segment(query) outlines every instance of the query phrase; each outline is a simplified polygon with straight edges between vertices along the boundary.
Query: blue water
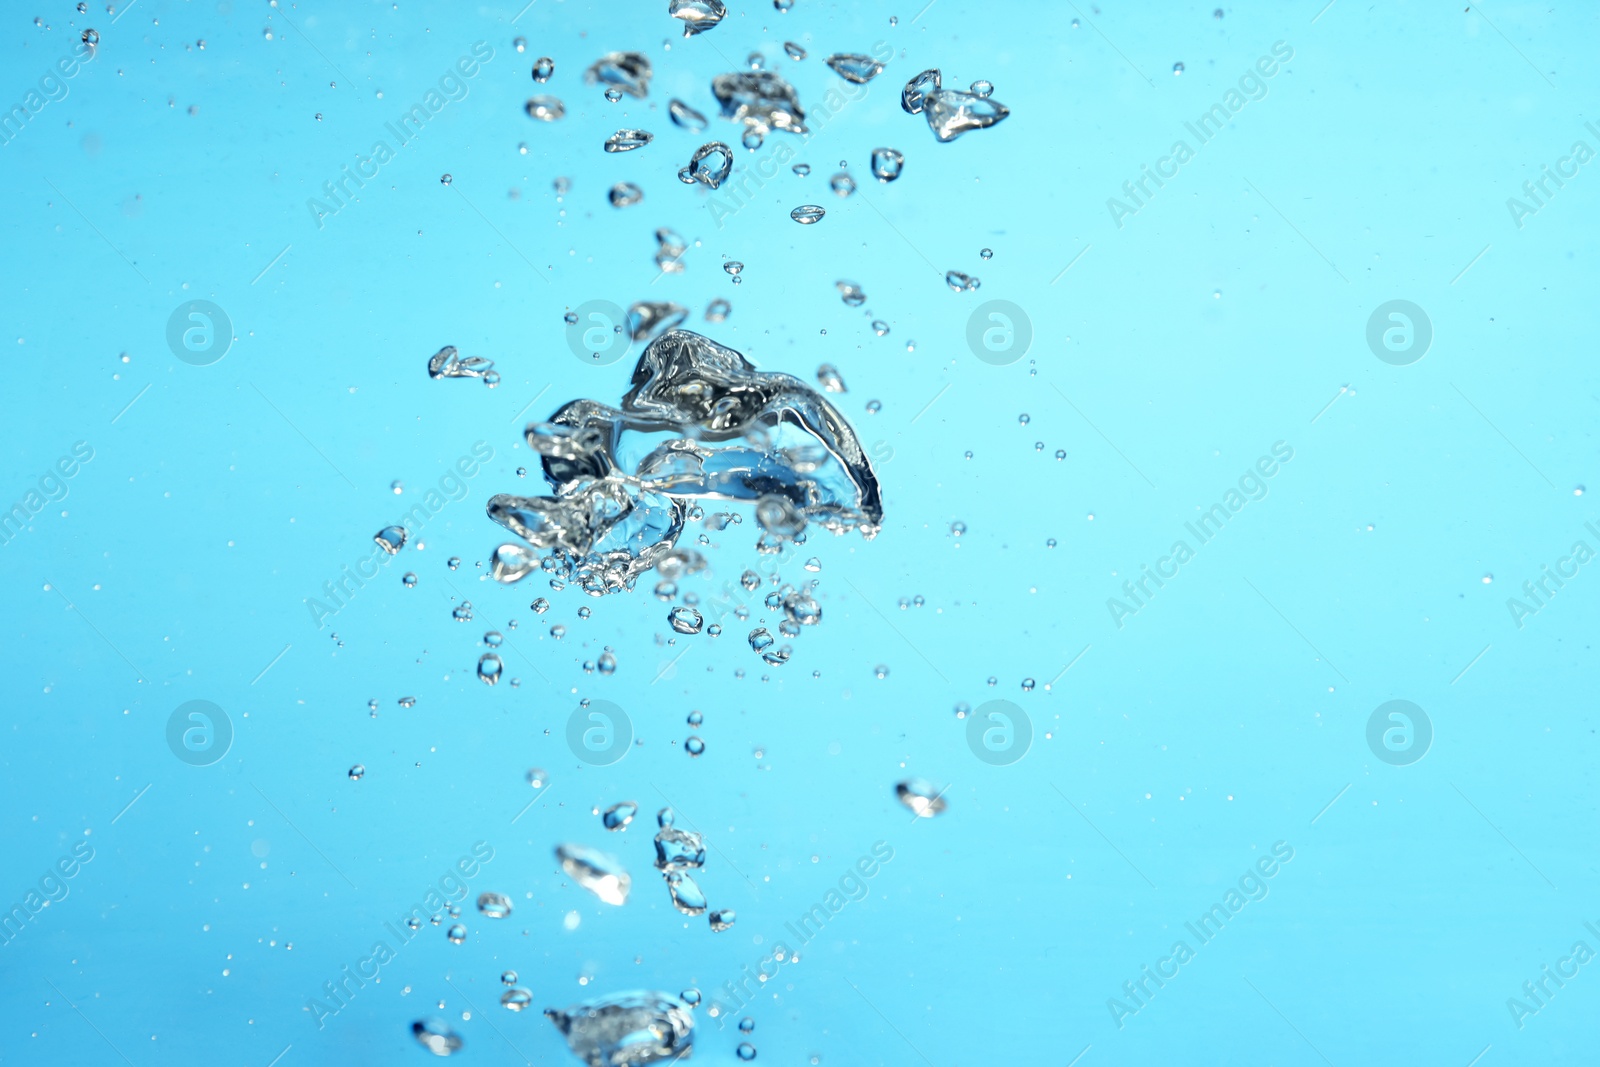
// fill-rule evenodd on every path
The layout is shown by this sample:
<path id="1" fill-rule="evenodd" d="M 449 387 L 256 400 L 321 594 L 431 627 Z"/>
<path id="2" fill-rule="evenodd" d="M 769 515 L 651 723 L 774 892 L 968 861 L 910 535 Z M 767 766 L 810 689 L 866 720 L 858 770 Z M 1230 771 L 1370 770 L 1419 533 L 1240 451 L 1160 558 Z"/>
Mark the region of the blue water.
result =
<path id="1" fill-rule="evenodd" d="M 412 1021 L 443 1019 L 471 1064 L 578 1063 L 540 1011 L 630 989 L 700 990 L 694 1060 L 802 1064 L 1594 1064 L 1600 985 L 1592 635 L 1600 615 L 1595 417 L 1596 10 L 1586 5 L 1249 4 L 928 3 L 733 3 L 723 24 L 687 41 L 661 2 L 97 4 L 50 3 L 4 13 L 5 391 L 0 572 L 7 609 L 0 1062 L 22 1064 L 423 1063 Z M 547 492 L 521 429 L 580 396 L 617 404 L 640 349 L 608 362 L 575 356 L 567 311 L 676 300 L 694 329 L 805 382 L 832 362 L 849 389 L 831 397 L 870 455 L 886 501 L 880 536 L 811 534 L 780 557 L 758 555 L 754 520 L 708 535 L 709 574 L 602 598 L 489 579 L 492 494 Z M 756 50 L 796 86 L 814 128 L 745 150 L 709 88 Z M 929 66 L 954 90 L 987 78 L 1010 117 L 944 145 L 900 106 L 900 86 Z M 735 581 L 747 566 L 817 585 L 824 616 L 776 667 L 750 651 L 747 630 L 780 619 Z M 731 930 L 676 912 L 650 863 L 658 808 L 707 840 L 700 884 Z M 607 906 L 555 866 L 563 841 L 610 851 L 634 877 L 627 904 Z M 651 58 L 649 96 L 608 102 L 581 72 L 609 49 Z M 715 137 L 735 146 L 736 179 L 717 193 L 676 181 L 694 148 Z M 428 378 L 427 359 L 445 344 L 494 361 L 499 384 Z M 882 75 L 854 88 L 822 64 L 833 51 L 888 57 Z M 943 786 L 941 815 L 917 819 L 893 789 L 914 776 Z M 691 593 L 724 634 L 676 635 L 665 615 Z M 683 272 L 657 277 L 655 228 L 684 235 Z M 882 185 L 867 170 L 875 146 L 904 152 L 904 175 Z M 504 634 L 499 685 L 475 676 L 488 630 Z M 641 810 L 629 829 L 608 834 L 595 811 L 631 799 Z M 630 126 L 656 135 L 637 152 L 605 154 L 603 139 Z M 668 121 L 673 96 L 712 116 L 704 134 Z M 564 100 L 564 118 L 536 123 L 522 109 L 535 92 Z M 534 998 L 520 1015 L 498 1006 L 507 969 Z M 371 537 L 398 522 L 410 541 L 388 558 Z M 483 891 L 511 898 L 508 919 L 479 915 Z M 607 189 L 636 182 L 644 201 L 616 210 Z M 844 200 L 827 188 L 842 162 L 860 189 Z M 803 203 L 828 213 L 806 228 L 788 218 Z"/>

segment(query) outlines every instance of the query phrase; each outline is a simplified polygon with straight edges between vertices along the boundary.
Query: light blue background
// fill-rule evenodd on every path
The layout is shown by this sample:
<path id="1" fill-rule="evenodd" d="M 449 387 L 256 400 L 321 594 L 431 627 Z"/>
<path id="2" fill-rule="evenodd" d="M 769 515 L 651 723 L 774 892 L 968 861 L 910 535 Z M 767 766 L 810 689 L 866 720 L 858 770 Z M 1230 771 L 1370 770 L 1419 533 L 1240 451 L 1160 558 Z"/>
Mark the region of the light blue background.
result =
<path id="1" fill-rule="evenodd" d="M 1023 2 L 733 4 L 724 24 L 687 42 L 661 2 L 493 4 L 139 3 L 115 17 L 60 2 L 5 14 L 6 108 L 94 26 L 100 52 L 0 153 L 7 369 L 0 494 L 9 508 L 78 440 L 95 456 L 0 554 L 12 635 L 0 648 L 9 699 L 3 781 L 7 908 L 85 834 L 96 855 L 0 954 L 0 1063 L 421 1062 L 407 1027 L 424 1014 L 451 1018 L 471 1063 L 573 1063 L 548 1021 L 496 1007 L 501 969 L 516 968 L 540 1009 L 631 987 L 714 990 L 740 974 L 879 840 L 895 855 L 751 1009 L 761 1063 L 1119 1063 L 1592 1063 L 1600 984 L 1589 965 L 1519 1031 L 1505 1003 L 1600 921 L 1594 818 L 1594 563 L 1519 630 L 1505 601 L 1597 524 L 1595 457 L 1595 162 L 1518 229 L 1505 200 L 1594 133 L 1596 11 L 1583 5 L 1309 4 L 1086 6 Z M 824 619 L 780 669 L 763 666 L 731 619 L 722 638 L 671 636 L 650 585 L 603 600 L 484 580 L 497 532 L 481 510 L 493 492 L 539 491 L 520 427 L 578 396 L 616 403 L 633 362 L 586 368 L 568 351 L 561 314 L 595 300 L 680 300 L 698 328 L 772 371 L 842 370 L 841 409 L 881 461 L 887 521 L 876 541 L 814 533 L 784 578 L 815 554 Z M 841 83 L 823 56 L 893 47 L 885 73 L 825 124 L 749 205 L 721 223 L 675 174 L 704 139 L 738 140 L 730 122 L 690 135 L 665 118 L 673 95 L 712 115 L 710 80 L 759 48 L 813 107 Z M 464 907 L 465 945 L 430 926 L 320 1031 L 305 1005 L 480 840 L 496 851 L 470 888 L 511 894 L 517 911 L 497 924 Z M 1105 602 L 1280 439 L 1295 458 L 1138 616 L 1114 626 Z M 1296 855 L 1213 943 L 1120 1030 L 1106 1004 L 1278 840 Z M 304 605 L 481 440 L 496 458 L 323 630 Z M 318 227 L 306 204 L 480 40 L 494 57 L 350 205 Z M 1116 227 L 1105 204 L 1280 40 L 1295 56 L 1138 214 Z M 712 846 L 701 886 L 739 922 L 720 935 L 674 912 L 650 868 L 652 813 L 669 800 Z M 897 105 L 903 81 L 935 65 L 950 88 L 989 78 L 1010 119 L 945 146 Z M 641 743 L 612 767 L 585 767 L 565 748 L 565 723 L 580 695 L 626 707 Z M 1034 722 L 1033 750 L 1008 768 L 974 759 L 954 704 L 1012 699 Z M 616 851 L 636 879 L 626 908 L 602 907 L 554 869 L 551 847 L 567 839 Z M 1363 339 L 1371 310 L 1396 297 L 1424 307 L 1436 331 L 1427 357 L 1406 368 L 1379 362 Z M 967 316 L 987 298 L 1024 307 L 1036 337 L 1026 360 L 993 368 L 966 349 Z M 224 761 L 193 769 L 166 748 L 167 716 L 193 698 L 226 708 L 236 734 Z M 168 315 L 191 298 L 223 306 L 237 336 L 222 362 L 195 368 L 166 348 Z M 1371 710 L 1398 697 L 1426 708 L 1436 735 L 1422 762 L 1390 767 L 1365 745 Z M 642 49 L 657 68 L 648 99 L 607 103 L 581 71 L 609 49 Z M 714 575 L 682 583 L 705 601 L 756 558 L 749 521 L 715 536 Z M 426 359 L 443 344 L 495 359 L 501 385 L 427 379 Z M 565 119 L 535 124 L 521 112 L 535 56 L 552 55 Z M 948 783 L 949 812 L 914 824 L 891 790 L 907 774 Z M 506 632 L 506 681 L 489 690 L 472 676 L 487 628 Z M 690 238 L 684 274 L 653 282 L 657 226 Z M 695 1060 L 731 1063 L 738 1036 L 702 1011 Z M 604 834 L 591 810 L 628 798 L 643 810 L 625 834 Z M 868 182 L 867 156 L 879 144 L 907 155 L 898 183 Z M 657 135 L 642 151 L 608 156 L 600 143 L 624 125 Z M 682 752 L 689 709 L 705 712 L 703 758 Z M 644 187 L 644 202 L 619 212 L 604 197 L 622 179 Z M 850 201 L 826 189 L 841 159 L 862 185 Z M 532 766 L 551 773 L 545 800 L 523 814 Z M 620 665 L 611 678 L 582 671 L 609 644 Z M 977 294 L 945 289 L 950 268 L 980 276 Z M 802 202 L 829 209 L 806 229 L 786 217 Z M 866 289 L 862 310 L 838 301 L 842 277 Z M 716 296 L 734 305 L 720 327 L 701 317 Z"/>

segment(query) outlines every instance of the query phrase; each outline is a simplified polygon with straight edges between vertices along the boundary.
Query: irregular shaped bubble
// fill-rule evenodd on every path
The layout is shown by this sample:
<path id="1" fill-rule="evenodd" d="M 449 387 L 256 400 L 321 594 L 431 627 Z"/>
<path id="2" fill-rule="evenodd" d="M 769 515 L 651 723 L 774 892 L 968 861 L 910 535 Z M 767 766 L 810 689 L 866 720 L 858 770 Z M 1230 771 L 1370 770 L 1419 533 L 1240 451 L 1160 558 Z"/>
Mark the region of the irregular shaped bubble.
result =
<path id="1" fill-rule="evenodd" d="M 803 225 L 811 225 L 823 218 L 826 214 L 825 209 L 818 205 L 801 205 L 791 211 L 790 216 L 793 221 Z"/>
<path id="2" fill-rule="evenodd" d="M 636 480 L 582 477 L 560 483 L 555 497 L 525 497 L 499 494 L 489 500 L 488 516 L 548 555 L 554 573 L 565 581 L 576 581 L 588 592 L 619 592 L 632 587 L 638 576 L 653 567 L 660 556 L 672 549 L 684 523 L 685 505 L 665 495 L 644 489 Z M 570 462 L 547 457 L 545 465 Z"/>
<path id="3" fill-rule="evenodd" d="M 667 822 L 661 823 L 661 827 L 654 839 L 657 857 L 654 865 L 660 870 L 669 873 L 702 868 L 706 857 L 702 835 L 696 832 L 683 830 L 674 827 L 669 817 Z"/>
<path id="4" fill-rule="evenodd" d="M 681 100 L 674 98 L 669 101 L 669 114 L 672 122 L 681 128 L 694 132 L 698 132 L 705 129 L 709 123 L 707 117 Z"/>
<path id="5" fill-rule="evenodd" d="M 728 145 L 717 140 L 703 145 L 694 153 L 686 170 L 688 183 L 699 181 L 716 190 L 728 177 L 731 172 L 734 155 Z"/>
<path id="6" fill-rule="evenodd" d="M 663 578 L 673 579 L 702 572 L 707 568 L 708 562 L 705 556 L 696 550 L 680 548 L 666 554 L 658 561 L 657 569 Z"/>
<path id="7" fill-rule="evenodd" d="M 556 848 L 555 853 L 563 871 L 580 886 L 594 893 L 602 902 L 619 906 L 626 902 L 631 886 L 631 878 L 614 857 L 596 850 L 573 844 L 562 844 Z"/>
<path id="8" fill-rule="evenodd" d="M 642 189 L 634 183 L 622 182 L 614 185 L 609 191 L 608 198 L 613 207 L 622 208 L 634 205 L 642 201 L 644 194 Z"/>
<path id="9" fill-rule="evenodd" d="M 795 592 L 784 598 L 782 605 L 788 620 L 801 625 L 816 625 L 821 621 L 822 610 L 818 602 L 807 593 Z"/>
<path id="10" fill-rule="evenodd" d="M 687 250 L 687 244 L 681 236 L 669 228 L 658 228 L 655 233 L 658 244 L 658 250 L 654 260 L 662 273 L 683 273 L 684 267 L 681 258 Z"/>
<path id="11" fill-rule="evenodd" d="M 882 64 L 865 55 L 853 53 L 832 54 L 825 59 L 825 63 L 845 80 L 855 84 L 864 84 L 878 75 L 884 69 Z"/>
<path id="12" fill-rule="evenodd" d="M 670 17 L 684 21 L 684 38 L 700 34 L 718 25 L 726 15 L 726 8 L 721 0 L 670 0 L 668 11 Z"/>
<path id="13" fill-rule="evenodd" d="M 579 459 L 592 454 L 605 446 L 604 434 L 597 428 L 576 428 L 548 422 L 535 422 L 525 427 L 524 436 L 529 446 L 536 454 L 564 459 Z"/>
<path id="14" fill-rule="evenodd" d="M 496 892 L 484 892 L 479 895 L 476 902 L 478 909 L 486 918 L 501 919 L 508 917 L 513 909 L 511 901 L 506 895 Z"/>
<path id="15" fill-rule="evenodd" d="M 504 544 L 496 548 L 491 557 L 491 573 L 494 579 L 504 584 L 514 583 L 540 567 L 537 555 L 525 546 L 510 544 Z"/>
<path id="16" fill-rule="evenodd" d="M 646 340 L 666 331 L 674 329 L 687 319 L 688 309 L 671 301 L 655 302 L 638 302 L 629 307 L 626 317 L 630 337 L 634 340 Z"/>
<path id="17" fill-rule="evenodd" d="M 929 93 L 924 100 L 922 110 L 932 131 L 940 142 L 949 142 L 967 132 L 992 126 L 1009 116 L 1009 109 L 991 98 L 982 97 L 970 92 L 940 89 Z"/>
<path id="18" fill-rule="evenodd" d="M 414 1022 L 411 1028 L 414 1038 L 423 1048 L 437 1056 L 449 1056 L 460 1050 L 465 1043 L 442 1019 L 430 1018 Z"/>
<path id="19" fill-rule="evenodd" d="M 892 148 L 880 147 L 872 151 L 870 164 L 873 175 L 881 182 L 886 183 L 896 180 L 900 176 L 905 158 L 902 153 Z"/>
<path id="20" fill-rule="evenodd" d="M 805 514 L 786 497 L 780 494 L 767 494 L 758 499 L 755 506 L 755 516 L 759 525 L 767 532 L 781 537 L 792 538 L 804 530 L 807 522 Z"/>
<path id="21" fill-rule="evenodd" d="M 702 914 L 707 909 L 708 903 L 706 896 L 692 876 L 685 872 L 674 872 L 667 875 L 666 880 L 673 904 L 681 913 L 692 916 Z"/>
<path id="22" fill-rule="evenodd" d="M 525 110 L 529 117 L 540 121 L 551 122 L 556 121 L 564 117 L 565 111 L 563 102 L 558 98 L 553 96 L 543 95 L 530 98 L 525 105 Z"/>
<path id="23" fill-rule="evenodd" d="M 644 98 L 647 94 L 649 81 L 652 75 L 651 64 L 646 56 L 637 52 L 612 52 L 603 56 L 585 72 L 585 83 L 590 84 L 602 84 L 619 90 L 637 98 Z"/>
<path id="24" fill-rule="evenodd" d="M 753 502 L 775 493 L 807 520 L 837 534 L 857 530 L 870 539 L 882 525 L 882 503 L 877 479 L 853 429 L 817 391 L 792 375 L 757 371 L 740 353 L 690 331 L 670 328 L 647 345 L 633 373 L 631 389 L 617 409 L 589 400 L 572 401 L 553 414 L 547 425 L 573 431 L 563 436 L 542 430 L 534 436 L 567 445 L 541 455 L 542 470 L 555 495 L 540 497 L 500 494 L 489 501 L 489 516 L 546 555 L 545 568 L 597 595 L 631 588 L 638 576 L 674 549 L 691 502 L 702 500 Z"/>
<path id="25" fill-rule="evenodd" d="M 624 801 L 613 805 L 604 812 L 602 818 L 603 824 L 608 831 L 617 831 L 624 830 L 638 813 L 638 804 L 631 801 Z"/>
<path id="26" fill-rule="evenodd" d="M 656 230 L 655 235 L 660 251 L 676 256 L 686 251 L 687 245 L 685 239 L 675 231 L 664 227 Z"/>
<path id="27" fill-rule="evenodd" d="M 679 606 L 672 609 L 669 613 L 668 620 L 673 630 L 682 634 L 695 634 L 700 632 L 703 624 L 703 617 L 700 612 L 693 608 L 685 606 Z"/>
<path id="28" fill-rule="evenodd" d="M 459 357 L 457 348 L 447 345 L 429 358 L 428 373 L 432 379 L 453 378 L 482 378 L 491 373 L 494 365 L 492 360 L 476 356 L 463 358 Z"/>
<path id="29" fill-rule="evenodd" d="M 712 90 L 721 107 L 722 117 L 766 132 L 774 129 L 803 134 L 808 132 L 804 124 L 805 116 L 794 87 L 778 74 L 770 71 L 745 71 L 720 75 L 713 79 Z"/>
<path id="30" fill-rule="evenodd" d="M 783 46 L 786 53 L 792 60 L 801 61 L 807 58 L 807 51 L 801 46 L 793 42 L 786 41 Z"/>
<path id="31" fill-rule="evenodd" d="M 901 101 L 903 110 L 910 114 L 918 114 L 923 111 L 926 95 L 941 88 L 941 71 L 935 67 L 923 71 L 909 80 L 903 89 Z"/>
<path id="32" fill-rule="evenodd" d="M 393 555 L 399 552 L 407 542 L 408 534 L 405 528 L 400 526 L 387 526 L 374 535 L 374 542 L 388 554 Z"/>
<path id="33" fill-rule="evenodd" d="M 909 778 L 897 784 L 895 788 L 897 799 L 918 817 L 931 818 L 945 811 L 947 806 L 943 795 L 944 789 L 924 778 Z"/>
<path id="34" fill-rule="evenodd" d="M 654 140 L 653 135 L 647 131 L 636 129 L 620 129 L 604 141 L 604 150 L 609 153 L 618 153 L 631 151 L 646 146 Z"/>
<path id="35" fill-rule="evenodd" d="M 565 1037 L 572 1052 L 588 1067 L 642 1067 L 662 1061 L 688 1058 L 692 1052 L 694 1019 L 690 1003 L 679 997 L 656 991 L 629 991 L 580 1003 L 565 1010 L 546 1009 L 545 1014 Z"/>

